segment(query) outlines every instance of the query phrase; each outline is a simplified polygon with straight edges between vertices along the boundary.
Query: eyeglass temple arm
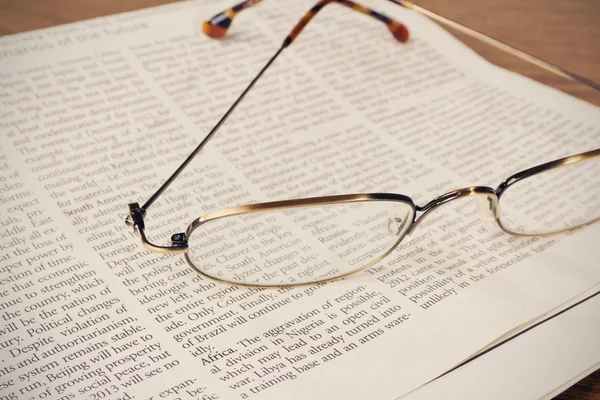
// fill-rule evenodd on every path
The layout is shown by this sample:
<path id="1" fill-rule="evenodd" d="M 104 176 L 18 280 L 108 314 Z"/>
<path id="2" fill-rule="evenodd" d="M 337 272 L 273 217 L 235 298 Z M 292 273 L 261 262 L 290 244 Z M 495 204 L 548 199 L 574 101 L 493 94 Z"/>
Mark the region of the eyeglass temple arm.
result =
<path id="1" fill-rule="evenodd" d="M 306 14 L 290 33 L 282 46 L 263 68 L 205 138 L 167 180 L 146 202 L 140 209 L 142 213 L 140 219 L 145 215 L 145 211 L 167 188 L 187 166 L 212 137 L 258 80 L 279 55 L 283 49 L 293 42 L 293 41 L 318 11 L 328 4 L 334 1 L 344 5 L 351 4 L 351 8 L 358 7 L 358 10 L 381 20 L 381 17 L 390 21 L 395 22 L 389 18 L 350 1 L 338 0 L 322 0 Z M 576 81 L 600 91 L 600 85 L 597 83 L 538 58 L 465 26 L 455 22 L 421 7 L 409 1 L 399 0 L 387 0 L 393 3 L 419 12 L 435 20 L 450 26 L 466 34 L 500 49 L 508 52 L 518 57 L 559 75 Z M 229 25 L 233 17 L 242 10 L 258 3 L 263 0 L 249 0 L 232 8 L 224 13 L 229 19 Z M 127 221 L 132 225 L 131 214 Z M 213 23 L 218 16 L 211 19 Z M 404 25 L 396 22 L 405 29 Z M 408 29 L 406 37 L 408 40 Z"/>
<path id="2" fill-rule="evenodd" d="M 459 23 L 453 21 L 409 1 L 401 0 L 387 0 L 405 8 L 414 10 L 436 21 L 449 26 L 472 37 L 524 60 L 557 75 L 580 83 L 600 91 L 600 84 L 525 52 Z M 408 30 L 400 23 L 384 15 L 349 1 L 331 0 L 319 2 L 300 22 L 286 39 L 291 43 L 313 16 L 325 5 L 334 1 L 338 3 L 372 16 L 385 23 L 398 41 L 405 42 L 408 38 Z M 209 37 L 220 38 L 226 35 L 227 31 L 234 17 L 243 10 L 261 2 L 263 0 L 247 0 L 217 15 L 210 20 L 204 23 L 203 30 Z"/>
<path id="3" fill-rule="evenodd" d="M 409 32 L 405 25 L 382 14 L 352 1 L 346 0 L 321 0 L 306 13 L 285 39 L 284 46 L 291 44 L 313 18 L 321 9 L 330 4 L 335 3 L 349 8 L 371 17 L 385 24 L 396 40 L 403 43 L 407 42 L 409 38 Z M 237 5 L 218 14 L 203 24 L 203 32 L 209 37 L 218 39 L 225 36 L 233 20 L 240 12 L 261 2 L 263 0 L 248 0 Z"/>
<path id="4" fill-rule="evenodd" d="M 581 83 L 594 89 L 600 91 L 600 84 L 541 59 L 535 56 L 520 50 L 509 45 L 466 26 L 451 20 L 415 4 L 410 1 L 400 0 L 387 0 L 393 3 L 418 12 L 436 21 L 451 27 L 467 35 L 506 52 L 546 70 L 562 77 Z"/>
<path id="5" fill-rule="evenodd" d="M 202 149 L 208 142 L 228 118 L 242 100 L 264 73 L 280 54 L 284 48 L 282 45 L 278 50 L 250 83 L 238 98 L 221 118 L 208 134 L 168 179 L 163 184 L 144 204 L 140 209 L 143 211 L 142 217 L 145 216 L 145 212 L 179 175 Z"/>
<path id="6" fill-rule="evenodd" d="M 144 204 L 140 209 L 142 212 L 141 218 L 145 217 L 145 212 L 179 175 L 208 142 L 255 84 L 279 55 L 283 49 L 289 46 L 319 10 L 329 3 L 336 2 L 347 6 L 378 19 L 386 24 L 397 40 L 402 41 L 408 40 L 409 34 L 407 28 L 402 24 L 374 11 L 368 9 L 350 1 L 342 0 L 322 0 L 307 13 L 297 24 L 286 38 L 283 44 L 271 59 L 267 63 L 233 104 L 222 117 L 209 133 L 167 180 Z M 261 0 L 248 0 L 212 18 L 213 23 L 220 20 L 225 21 L 225 17 L 217 18 L 224 15 L 229 19 L 229 25 L 234 16 L 242 10 L 260 2 Z M 131 216 L 127 220 L 128 224 L 133 224 Z"/>

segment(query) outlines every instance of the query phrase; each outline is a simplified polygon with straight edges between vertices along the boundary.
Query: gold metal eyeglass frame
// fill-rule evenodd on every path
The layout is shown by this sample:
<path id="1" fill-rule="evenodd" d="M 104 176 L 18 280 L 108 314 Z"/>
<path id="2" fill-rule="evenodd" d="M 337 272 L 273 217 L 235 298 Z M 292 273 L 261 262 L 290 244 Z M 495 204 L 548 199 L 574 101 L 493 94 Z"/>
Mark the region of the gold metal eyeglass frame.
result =
<path id="1" fill-rule="evenodd" d="M 423 206 L 417 206 L 410 197 L 401 194 L 383 193 L 349 194 L 287 200 L 245 205 L 210 212 L 194 220 L 187 228 L 186 232 L 172 235 L 170 246 L 161 246 L 153 243 L 146 237 L 144 218 L 149 207 L 170 185 L 207 143 L 263 74 L 285 48 L 289 46 L 316 12 L 329 3 L 342 3 L 363 13 L 368 13 L 383 21 L 392 20 L 382 15 L 354 3 L 343 0 L 322 0 L 296 25 L 281 47 L 262 69 L 204 139 L 158 190 L 140 208 L 139 203 L 129 203 L 129 215 L 126 219 L 126 223 L 133 227 L 143 246 L 151 252 L 166 254 L 183 254 L 190 266 L 202 276 L 225 283 L 232 284 L 209 275 L 196 267 L 189 257 L 187 238 L 197 229 L 207 222 L 227 217 L 260 212 L 326 205 L 372 201 L 395 201 L 404 203 L 413 208 L 413 218 L 407 230 L 386 253 L 359 269 L 331 279 L 324 279 L 302 284 L 289 284 L 288 286 L 312 285 L 340 279 L 365 270 L 380 261 L 392 252 L 406 236 L 412 236 L 416 229 L 428 215 L 441 206 L 455 200 L 472 196 L 487 196 L 489 208 L 500 228 L 508 234 L 520 236 L 547 236 L 574 230 L 598 221 L 600 217 L 570 228 L 546 234 L 534 234 L 515 232 L 507 228 L 500 219 L 499 201 L 502 195 L 509 187 L 522 180 L 549 170 L 595 158 L 600 158 L 600 148 L 548 162 L 522 171 L 512 175 L 506 179 L 495 189 L 485 186 L 472 186 L 452 191 L 437 197 Z M 600 85 L 471 29 L 406 1 L 387 0 L 404 7 L 415 10 L 437 21 L 453 27 L 467 34 L 563 77 L 576 81 L 599 91 Z M 231 16 L 225 27 L 228 28 L 234 15 L 242 9 L 260 2 L 260 0 L 248 0 L 221 14 Z M 255 284 L 234 284 L 238 286 L 280 287 L 283 285 Z"/>

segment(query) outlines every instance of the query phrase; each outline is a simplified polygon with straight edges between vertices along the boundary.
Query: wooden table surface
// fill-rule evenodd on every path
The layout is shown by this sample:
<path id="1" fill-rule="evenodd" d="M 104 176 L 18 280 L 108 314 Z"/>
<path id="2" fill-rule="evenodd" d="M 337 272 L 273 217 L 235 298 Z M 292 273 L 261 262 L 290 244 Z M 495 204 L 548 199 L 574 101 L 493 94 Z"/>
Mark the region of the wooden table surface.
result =
<path id="1" fill-rule="evenodd" d="M 551 62 L 596 82 L 600 82 L 600 0 L 581 0 L 575 1 L 553 0 L 460 0 L 456 1 L 440 0 L 414 0 L 415 3 Z M 66 23 L 168 3 L 173 0 L 0 0 L 0 35 L 22 32 Z M 513 57 L 491 48 L 451 30 L 456 36 L 494 63 L 531 77 L 600 106 L 600 93 L 589 89 L 579 84 L 555 77 Z M 562 400 L 581 400 L 600 399 L 600 369 L 556 398 Z"/>

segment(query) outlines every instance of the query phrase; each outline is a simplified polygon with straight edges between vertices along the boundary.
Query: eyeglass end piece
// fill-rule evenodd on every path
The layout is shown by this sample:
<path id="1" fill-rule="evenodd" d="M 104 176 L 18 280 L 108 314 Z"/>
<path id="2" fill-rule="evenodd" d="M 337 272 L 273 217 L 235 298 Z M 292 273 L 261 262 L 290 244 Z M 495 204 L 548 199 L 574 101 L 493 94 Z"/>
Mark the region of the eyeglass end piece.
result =
<path id="1" fill-rule="evenodd" d="M 140 229 L 144 229 L 144 221 L 143 219 L 146 213 L 144 209 L 139 206 L 139 203 L 129 203 L 128 206 L 130 215 L 126 219 L 126 223 L 131 225 L 136 226 Z"/>
<path id="2" fill-rule="evenodd" d="M 177 233 L 171 236 L 171 242 L 174 247 L 183 248 L 183 247 L 187 248 L 188 244 L 187 241 L 187 237 L 185 233 Z"/>

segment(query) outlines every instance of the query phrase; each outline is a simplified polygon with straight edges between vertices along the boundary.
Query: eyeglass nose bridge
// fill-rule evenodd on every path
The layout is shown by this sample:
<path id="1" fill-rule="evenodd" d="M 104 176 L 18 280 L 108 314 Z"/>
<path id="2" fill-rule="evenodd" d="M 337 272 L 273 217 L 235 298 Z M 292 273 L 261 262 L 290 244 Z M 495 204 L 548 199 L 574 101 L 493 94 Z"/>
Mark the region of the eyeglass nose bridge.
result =
<path id="1" fill-rule="evenodd" d="M 408 230 L 405 237 L 410 238 L 416 229 L 428 215 L 441 206 L 458 199 L 473 196 L 487 196 L 490 210 L 493 214 L 493 215 L 497 222 L 499 217 L 498 196 L 493 188 L 485 186 L 472 186 L 449 192 L 435 198 L 424 206 L 416 206 L 416 211 L 421 214 L 417 217 L 416 217 L 414 222 Z"/>

